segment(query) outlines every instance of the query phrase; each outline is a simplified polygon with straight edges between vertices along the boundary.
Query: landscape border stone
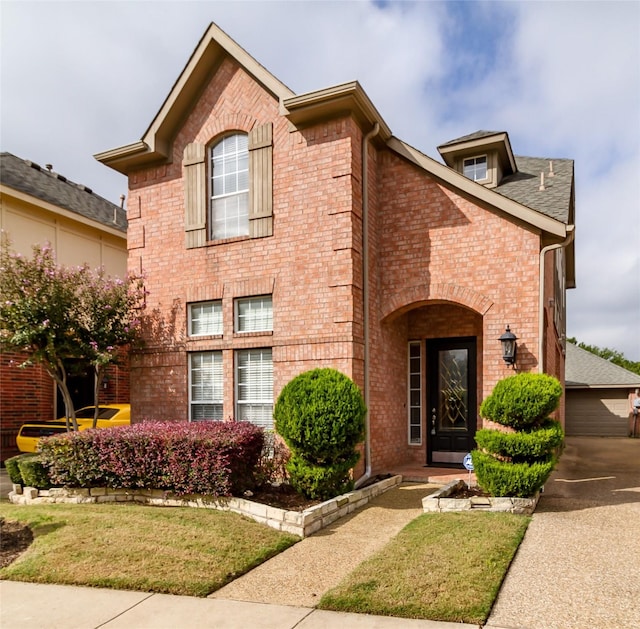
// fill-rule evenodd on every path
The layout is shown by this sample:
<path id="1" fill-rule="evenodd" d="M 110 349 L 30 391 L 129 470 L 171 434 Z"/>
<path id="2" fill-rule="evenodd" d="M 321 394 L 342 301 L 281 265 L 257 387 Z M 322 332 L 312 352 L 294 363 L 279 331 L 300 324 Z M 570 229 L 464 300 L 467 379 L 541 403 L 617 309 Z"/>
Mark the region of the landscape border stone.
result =
<path id="1" fill-rule="evenodd" d="M 234 512 L 245 516 L 278 530 L 306 537 L 322 529 L 339 519 L 366 505 L 371 499 L 402 483 L 402 475 L 396 475 L 331 499 L 299 512 L 286 510 L 251 501 L 244 498 L 231 497 L 217 498 L 201 495 L 191 495 L 178 497 L 168 491 L 148 489 L 70 488 L 53 488 L 46 490 L 14 485 L 9 497 L 10 503 L 27 505 L 61 503 L 86 504 L 131 502 L 155 506 L 205 508 Z"/>
<path id="2" fill-rule="evenodd" d="M 518 514 L 530 515 L 535 511 L 541 492 L 537 492 L 532 498 L 503 497 L 487 497 L 481 496 L 466 498 L 453 498 L 449 497 L 460 489 L 468 487 L 464 480 L 454 480 L 424 498 L 422 502 L 424 512 L 442 512 L 479 510 L 493 512 L 508 512 Z"/>

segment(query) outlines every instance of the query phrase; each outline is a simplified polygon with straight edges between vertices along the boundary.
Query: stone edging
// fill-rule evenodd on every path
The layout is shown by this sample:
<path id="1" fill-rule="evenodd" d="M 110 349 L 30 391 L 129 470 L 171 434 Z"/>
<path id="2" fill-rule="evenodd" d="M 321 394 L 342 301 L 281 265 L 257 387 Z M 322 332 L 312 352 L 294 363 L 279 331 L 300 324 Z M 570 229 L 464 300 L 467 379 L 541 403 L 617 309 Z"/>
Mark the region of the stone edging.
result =
<path id="1" fill-rule="evenodd" d="M 340 518 L 365 505 L 373 498 L 400 484 L 403 477 L 398 475 L 323 502 L 301 512 L 291 511 L 269 506 L 242 498 L 215 498 L 199 495 L 177 497 L 169 492 L 160 490 L 91 488 L 87 489 L 54 488 L 45 490 L 15 485 L 9 495 L 10 503 L 26 505 L 58 503 L 98 503 L 129 502 L 157 506 L 206 508 L 235 512 L 276 529 L 304 537 L 308 536 L 320 530 Z"/>
<path id="2" fill-rule="evenodd" d="M 531 498 L 501 497 L 475 497 L 455 499 L 447 497 L 458 489 L 466 485 L 464 480 L 454 480 L 422 500 L 423 512 L 438 512 L 479 510 L 493 512 L 508 512 L 529 515 L 533 513 L 539 500 L 540 492 L 538 492 Z"/>

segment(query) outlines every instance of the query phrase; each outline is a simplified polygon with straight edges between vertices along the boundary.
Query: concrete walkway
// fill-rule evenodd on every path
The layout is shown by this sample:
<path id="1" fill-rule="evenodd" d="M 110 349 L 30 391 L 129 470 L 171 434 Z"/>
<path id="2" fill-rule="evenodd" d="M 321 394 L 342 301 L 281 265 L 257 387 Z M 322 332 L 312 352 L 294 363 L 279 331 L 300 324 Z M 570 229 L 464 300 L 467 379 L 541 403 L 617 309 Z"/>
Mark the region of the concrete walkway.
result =
<path id="1" fill-rule="evenodd" d="M 403 484 L 375 498 L 365 507 L 298 543 L 212 594 L 211 598 L 219 598 L 286 605 L 315 606 L 323 594 L 336 585 L 363 561 L 380 549 L 411 521 L 422 513 L 422 498 L 437 489 L 436 485 L 420 484 Z"/>

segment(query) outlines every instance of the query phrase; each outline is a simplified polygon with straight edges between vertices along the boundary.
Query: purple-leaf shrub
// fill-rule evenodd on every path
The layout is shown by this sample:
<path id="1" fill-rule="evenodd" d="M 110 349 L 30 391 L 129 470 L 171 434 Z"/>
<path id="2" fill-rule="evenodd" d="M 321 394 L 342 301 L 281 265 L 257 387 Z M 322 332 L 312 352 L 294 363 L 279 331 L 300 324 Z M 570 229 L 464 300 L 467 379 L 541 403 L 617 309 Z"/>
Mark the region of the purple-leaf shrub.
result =
<path id="1" fill-rule="evenodd" d="M 196 423 L 149 421 L 128 426 L 91 430 L 54 436 L 41 440 L 41 450 L 44 462 L 49 467 L 52 483 L 66 486 L 163 489 L 181 495 L 197 493 L 214 496 L 238 495 L 255 485 L 254 475 L 264 443 L 263 430 L 247 422 L 220 422 L 208 421 Z"/>

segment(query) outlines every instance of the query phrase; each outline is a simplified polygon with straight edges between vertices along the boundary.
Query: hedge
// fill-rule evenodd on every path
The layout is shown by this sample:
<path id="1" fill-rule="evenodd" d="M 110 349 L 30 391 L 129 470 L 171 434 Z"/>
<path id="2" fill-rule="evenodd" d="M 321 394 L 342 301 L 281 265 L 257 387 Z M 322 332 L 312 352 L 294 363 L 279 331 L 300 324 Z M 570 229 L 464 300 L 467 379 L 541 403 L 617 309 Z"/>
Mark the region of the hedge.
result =
<path id="1" fill-rule="evenodd" d="M 562 445 L 564 434 L 560 423 L 554 420 L 549 420 L 541 426 L 527 431 L 510 433 L 489 429 L 481 429 L 476 433 L 475 438 L 479 448 L 498 455 L 498 456 L 511 458 L 515 462 L 533 462 L 542 458 L 548 458 L 550 452 L 558 448 Z"/>
<path id="2" fill-rule="evenodd" d="M 165 489 L 177 495 L 200 494 L 215 496 L 239 495 L 254 486 L 254 473 L 263 448 L 264 432 L 249 422 L 219 422 L 207 421 L 197 423 L 175 422 L 145 422 L 126 426 L 56 435 L 42 440 L 40 445 L 42 460 L 48 467 L 52 484 L 76 487 L 92 487 Z"/>
<path id="3" fill-rule="evenodd" d="M 492 496 L 530 497 L 534 495 L 544 484 L 553 470 L 557 461 L 556 457 L 552 456 L 546 460 L 533 463 L 517 463 L 500 461 L 488 454 L 475 449 L 471 454 L 474 467 L 480 486 Z"/>

